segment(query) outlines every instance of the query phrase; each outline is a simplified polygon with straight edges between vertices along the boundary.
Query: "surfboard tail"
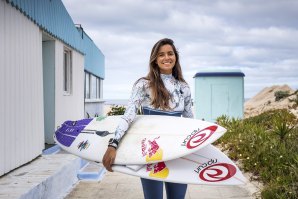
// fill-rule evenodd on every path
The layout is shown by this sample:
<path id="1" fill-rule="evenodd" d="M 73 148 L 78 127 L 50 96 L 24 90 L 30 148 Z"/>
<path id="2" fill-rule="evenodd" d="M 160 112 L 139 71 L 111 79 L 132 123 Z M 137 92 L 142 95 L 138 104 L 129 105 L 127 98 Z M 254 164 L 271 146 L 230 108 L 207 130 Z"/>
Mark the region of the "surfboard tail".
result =
<path id="1" fill-rule="evenodd" d="M 65 147 L 70 147 L 76 138 L 92 120 L 93 119 L 81 119 L 83 120 L 71 121 L 67 121 L 62 124 L 60 128 L 57 129 L 53 136 L 58 145 L 61 145 Z"/>

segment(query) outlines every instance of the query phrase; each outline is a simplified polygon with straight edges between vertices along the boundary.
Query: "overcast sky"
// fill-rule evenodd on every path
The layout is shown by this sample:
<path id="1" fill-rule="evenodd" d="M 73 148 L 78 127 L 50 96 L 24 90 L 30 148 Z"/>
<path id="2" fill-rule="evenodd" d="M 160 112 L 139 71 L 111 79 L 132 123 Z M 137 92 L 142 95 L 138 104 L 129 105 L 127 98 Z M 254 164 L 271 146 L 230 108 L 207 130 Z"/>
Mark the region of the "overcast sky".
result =
<path id="1" fill-rule="evenodd" d="M 194 75 L 202 69 L 231 69 L 236 68 L 245 73 L 245 98 L 251 98 L 267 86 L 287 84 L 294 89 L 298 89 L 298 0 L 292 0 L 83 0 L 62 0 L 75 24 L 81 24 L 85 31 L 105 55 L 105 75 L 103 95 L 105 99 L 128 99 L 133 84 L 138 78 L 147 75 L 150 52 L 153 46 L 159 39 L 167 37 L 173 39 L 179 52 L 184 77 L 192 89 L 192 94 L 194 98 Z"/>

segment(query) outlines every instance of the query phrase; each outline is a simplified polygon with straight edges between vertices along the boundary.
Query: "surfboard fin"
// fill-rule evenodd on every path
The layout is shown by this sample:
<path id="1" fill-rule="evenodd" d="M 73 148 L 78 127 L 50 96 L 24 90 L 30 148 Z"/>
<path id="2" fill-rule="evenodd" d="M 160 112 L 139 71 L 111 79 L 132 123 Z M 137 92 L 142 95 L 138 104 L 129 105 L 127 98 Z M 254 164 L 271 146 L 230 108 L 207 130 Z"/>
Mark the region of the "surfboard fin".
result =
<path id="1" fill-rule="evenodd" d="M 99 136 L 104 137 L 110 134 L 113 134 L 108 132 L 108 131 L 96 131 L 96 134 Z"/>
<path id="2" fill-rule="evenodd" d="M 146 165 L 142 164 L 138 165 L 140 164 L 136 165 L 126 165 L 124 166 L 134 171 L 138 171 L 139 170 Z"/>

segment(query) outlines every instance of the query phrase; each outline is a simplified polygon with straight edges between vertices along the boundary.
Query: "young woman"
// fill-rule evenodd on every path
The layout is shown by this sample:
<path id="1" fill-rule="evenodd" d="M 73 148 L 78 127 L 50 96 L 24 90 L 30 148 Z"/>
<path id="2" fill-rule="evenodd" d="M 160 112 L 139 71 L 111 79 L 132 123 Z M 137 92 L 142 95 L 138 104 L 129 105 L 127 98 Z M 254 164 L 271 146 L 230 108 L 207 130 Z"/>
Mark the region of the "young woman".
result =
<path id="1" fill-rule="evenodd" d="M 108 148 L 102 160 L 103 164 L 108 171 L 112 171 L 111 167 L 114 162 L 118 145 L 132 122 L 133 122 L 139 108 L 142 108 L 143 115 L 167 115 L 193 118 L 193 114 L 191 108 L 191 97 L 190 88 L 183 78 L 182 72 L 179 60 L 179 55 L 173 42 L 171 39 L 165 38 L 157 42 L 153 47 L 151 53 L 149 67 L 150 67 L 148 75 L 145 77 L 141 78 L 134 84 L 131 96 L 126 110 L 116 130 L 114 139 L 110 141 Z M 163 199 L 163 182 L 141 178 L 142 185 L 145 199 Z M 165 186 L 167 194 L 167 198 L 174 199 L 180 199 L 185 197 L 187 186 L 186 184 L 182 184 L 165 182 Z"/>

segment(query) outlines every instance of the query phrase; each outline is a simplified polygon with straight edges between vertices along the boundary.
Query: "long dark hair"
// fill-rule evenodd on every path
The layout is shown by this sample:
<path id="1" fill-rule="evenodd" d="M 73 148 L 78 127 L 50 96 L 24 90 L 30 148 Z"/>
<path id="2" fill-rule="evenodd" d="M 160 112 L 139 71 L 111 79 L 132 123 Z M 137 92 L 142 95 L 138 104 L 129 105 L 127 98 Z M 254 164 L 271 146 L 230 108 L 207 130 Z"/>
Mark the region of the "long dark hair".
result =
<path id="1" fill-rule="evenodd" d="M 166 89 L 160 76 L 160 71 L 159 67 L 157 63 L 157 59 L 158 53 L 161 47 L 162 46 L 167 45 L 167 44 L 172 46 L 174 53 L 176 57 L 176 62 L 174 68 L 173 66 L 172 74 L 174 78 L 182 82 L 186 82 L 185 81 L 183 77 L 181 68 L 179 60 L 179 55 L 177 50 L 174 44 L 173 40 L 166 38 L 159 40 L 153 47 L 151 52 L 149 64 L 149 72 L 145 78 L 145 79 L 149 80 L 149 86 L 151 90 L 152 98 L 152 100 L 151 105 L 155 108 L 159 108 L 164 110 L 168 110 L 170 109 L 169 105 L 169 101 L 171 97 L 170 94 L 167 89 Z"/>

